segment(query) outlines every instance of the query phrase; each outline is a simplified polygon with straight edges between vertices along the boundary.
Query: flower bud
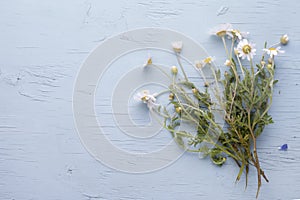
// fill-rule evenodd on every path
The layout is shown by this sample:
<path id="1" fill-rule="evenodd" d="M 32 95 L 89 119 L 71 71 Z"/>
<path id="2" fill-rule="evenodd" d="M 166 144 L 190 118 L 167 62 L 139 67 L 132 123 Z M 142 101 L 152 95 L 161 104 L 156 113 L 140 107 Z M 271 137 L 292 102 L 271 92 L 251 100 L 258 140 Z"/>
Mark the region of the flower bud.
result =
<path id="1" fill-rule="evenodd" d="M 231 61 L 227 59 L 224 64 L 226 66 L 230 67 L 231 65 Z"/>
<path id="2" fill-rule="evenodd" d="M 183 43 L 182 41 L 176 41 L 172 43 L 173 50 L 177 53 L 180 53 L 182 49 Z"/>
<path id="3" fill-rule="evenodd" d="M 204 85 L 205 87 L 209 87 L 209 83 L 207 82 L 205 82 Z"/>
<path id="4" fill-rule="evenodd" d="M 263 66 L 267 63 L 264 61 L 262 61 L 260 62 L 261 66 Z"/>
<path id="5" fill-rule="evenodd" d="M 195 88 L 192 89 L 193 94 L 197 94 L 198 92 L 199 91 Z"/>
<path id="6" fill-rule="evenodd" d="M 240 52 L 236 49 L 234 49 L 235 56 L 236 55 L 240 54 L 238 53 Z"/>
<path id="7" fill-rule="evenodd" d="M 270 71 L 272 68 L 272 64 L 267 64 L 267 67 Z"/>
<path id="8" fill-rule="evenodd" d="M 178 72 L 178 68 L 176 66 L 172 66 L 171 69 L 171 71 L 175 76 Z"/>
<path id="9" fill-rule="evenodd" d="M 286 45 L 288 43 L 289 39 L 287 34 L 286 34 L 282 36 L 281 35 L 280 42 L 281 44 Z"/>
<path id="10" fill-rule="evenodd" d="M 176 107 L 175 109 L 176 113 L 181 113 L 182 109 L 181 107 Z"/>
<path id="11" fill-rule="evenodd" d="M 174 100 L 174 94 L 172 93 L 169 94 L 169 99 L 170 101 Z"/>
<path id="12" fill-rule="evenodd" d="M 195 64 L 196 68 L 201 69 L 203 67 L 203 63 L 202 62 L 198 60 L 199 61 L 195 61 Z"/>
<path id="13" fill-rule="evenodd" d="M 271 64 L 273 63 L 273 58 L 270 57 L 268 60 L 268 63 Z"/>

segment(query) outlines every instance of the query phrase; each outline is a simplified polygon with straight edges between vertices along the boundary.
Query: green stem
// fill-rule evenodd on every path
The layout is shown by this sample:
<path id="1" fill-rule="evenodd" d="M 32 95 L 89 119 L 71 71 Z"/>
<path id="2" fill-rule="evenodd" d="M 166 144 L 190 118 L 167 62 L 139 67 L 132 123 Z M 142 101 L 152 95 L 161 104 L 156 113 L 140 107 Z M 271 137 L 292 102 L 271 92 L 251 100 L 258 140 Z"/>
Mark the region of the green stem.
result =
<path id="1" fill-rule="evenodd" d="M 225 38 L 226 37 L 222 36 L 222 41 L 224 46 L 225 52 L 226 50 L 226 54 L 229 59 L 230 56 L 228 55 L 230 55 L 228 51 L 228 49 L 226 43 Z"/>
<path id="2" fill-rule="evenodd" d="M 184 69 L 183 68 L 179 55 L 179 53 L 176 53 L 176 55 L 177 61 L 183 74 L 186 81 L 188 81 L 188 78 L 186 74 Z"/>
<path id="3" fill-rule="evenodd" d="M 257 170 L 258 186 L 256 196 L 257 199 L 260 190 L 261 184 L 261 170 L 258 156 L 257 151 L 256 138 L 252 129 L 251 122 L 251 114 L 249 109 L 248 112 L 248 127 L 252 138 L 253 144 L 253 149 L 254 157 L 253 161 L 255 166 Z"/>
<path id="4" fill-rule="evenodd" d="M 160 71 L 171 80 L 172 80 L 171 76 L 160 66 L 153 64 L 149 65 L 152 66 L 156 68 Z"/>
<path id="5" fill-rule="evenodd" d="M 244 71 L 243 66 L 238 55 L 236 55 L 237 61 L 238 59 L 239 66 L 241 70 L 243 77 L 245 77 L 245 75 Z"/>

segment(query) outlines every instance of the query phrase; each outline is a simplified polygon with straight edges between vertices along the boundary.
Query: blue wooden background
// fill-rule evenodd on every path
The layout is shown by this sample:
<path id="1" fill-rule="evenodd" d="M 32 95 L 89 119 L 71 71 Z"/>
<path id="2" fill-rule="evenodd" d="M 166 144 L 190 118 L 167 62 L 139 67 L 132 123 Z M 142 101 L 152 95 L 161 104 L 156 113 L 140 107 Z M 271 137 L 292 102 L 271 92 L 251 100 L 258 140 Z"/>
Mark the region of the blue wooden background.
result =
<path id="1" fill-rule="evenodd" d="M 252 41 L 261 46 L 266 39 L 271 42 L 278 41 L 281 34 L 287 33 L 290 37 L 290 43 L 283 48 L 287 53 L 279 57 L 276 77 L 280 80 L 275 89 L 274 100 L 271 113 L 276 123 L 269 126 L 259 140 L 259 154 L 263 166 L 271 182 L 263 185 L 259 199 L 272 200 L 300 199 L 300 124 L 299 120 L 300 114 L 299 93 L 300 85 L 300 11 L 300 3 L 296 0 L 259 0 L 245 1 L 223 0 L 214 1 L 204 0 L 185 0 L 180 1 L 168 0 L 113 0 L 107 1 L 89 0 L 0 0 L 0 161 L 0 199 L 19 200 L 92 199 L 255 199 L 256 185 L 255 171 L 251 169 L 248 189 L 244 191 L 244 177 L 239 184 L 235 184 L 235 177 L 238 169 L 231 161 L 220 168 L 212 165 L 208 160 L 199 160 L 196 155 L 187 154 L 167 168 L 147 174 L 128 174 L 106 167 L 94 159 L 84 148 L 75 129 L 72 110 L 72 94 L 74 82 L 81 65 L 91 51 L 105 39 L 120 32 L 141 27 L 155 27 L 170 28 L 181 32 L 193 38 L 216 56 L 223 56 L 222 48 L 215 48 L 217 42 L 207 34 L 209 29 L 219 23 L 230 22 L 239 28 L 250 32 Z M 289 146 L 288 151 L 278 151 L 277 147 L 286 142 Z M 223 60 L 215 61 L 221 65 Z"/>

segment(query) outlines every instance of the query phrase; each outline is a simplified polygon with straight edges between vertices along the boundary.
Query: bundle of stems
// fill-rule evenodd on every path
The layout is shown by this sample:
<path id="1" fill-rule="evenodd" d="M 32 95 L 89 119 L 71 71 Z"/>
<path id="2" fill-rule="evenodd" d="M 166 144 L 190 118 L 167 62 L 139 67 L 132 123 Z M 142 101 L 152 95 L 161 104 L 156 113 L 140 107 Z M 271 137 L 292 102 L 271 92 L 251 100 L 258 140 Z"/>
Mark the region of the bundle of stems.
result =
<path id="1" fill-rule="evenodd" d="M 203 156 L 209 156 L 214 164 L 221 166 L 225 163 L 228 158 L 232 158 L 239 168 L 235 181 L 239 181 L 243 173 L 245 174 L 247 188 L 249 169 L 253 167 L 256 171 L 257 177 L 257 188 L 256 197 L 258 197 L 263 178 L 267 183 L 269 181 L 261 166 L 258 154 L 257 145 L 257 139 L 261 134 L 267 125 L 273 123 L 272 117 L 268 114 L 272 103 L 273 91 L 273 87 L 278 82 L 274 78 L 275 69 L 274 54 L 280 52 L 279 48 L 274 48 L 274 45 L 268 48 L 266 42 L 264 46 L 265 50 L 258 64 L 254 65 L 253 56 L 255 51 L 252 44 L 245 40 L 238 40 L 236 32 L 232 31 L 230 49 L 227 45 L 227 34 L 217 34 L 222 39 L 227 59 L 225 63 L 228 69 L 222 77 L 220 70 L 215 70 L 212 57 L 207 57 L 201 62 L 194 65 L 201 73 L 204 68 L 210 68 L 214 78 L 213 83 L 205 82 L 204 87 L 198 88 L 188 77 L 180 60 L 180 56 L 181 46 L 174 47 L 174 49 L 183 78 L 178 78 L 178 71 L 177 67 L 172 67 L 169 76 L 171 83 L 167 91 L 169 94 L 169 104 L 173 109 L 167 109 L 167 107 L 156 103 L 150 109 L 163 116 L 163 127 L 169 131 L 177 142 L 180 147 L 189 152 L 197 152 Z M 188 123 L 196 127 L 196 134 L 191 133 L 189 130 L 183 130 L 179 128 L 182 123 Z M 223 124 L 218 123 L 216 115 L 221 115 L 223 118 Z M 168 74 L 163 68 L 156 65 L 151 62 L 151 65 Z M 247 58 L 248 62 L 243 65 L 242 58 Z M 212 95 L 216 97 L 217 101 L 212 99 Z M 266 59 L 266 54 L 270 55 Z M 239 42 L 236 48 L 235 44 Z M 219 88 L 223 88 L 222 92 Z"/>

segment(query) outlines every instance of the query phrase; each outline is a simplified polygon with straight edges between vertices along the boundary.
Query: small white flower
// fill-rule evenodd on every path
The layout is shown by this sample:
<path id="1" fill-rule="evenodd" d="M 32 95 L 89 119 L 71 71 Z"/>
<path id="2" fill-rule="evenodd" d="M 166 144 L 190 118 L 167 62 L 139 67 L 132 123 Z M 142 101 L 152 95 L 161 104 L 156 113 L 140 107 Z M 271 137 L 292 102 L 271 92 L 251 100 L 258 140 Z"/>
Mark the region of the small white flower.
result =
<path id="1" fill-rule="evenodd" d="M 210 31 L 211 33 L 212 34 L 217 36 L 222 37 L 226 35 L 232 35 L 231 32 L 232 28 L 232 24 L 227 23 L 225 24 L 220 24 L 219 26 L 215 27 Z"/>
<path id="2" fill-rule="evenodd" d="M 148 65 L 152 65 L 152 56 L 151 58 L 150 54 L 148 54 L 148 57 L 147 61 L 142 65 L 145 67 L 150 66 Z"/>
<path id="3" fill-rule="evenodd" d="M 212 64 L 212 62 L 216 59 L 213 57 L 209 56 L 204 59 L 200 61 L 195 61 L 195 66 L 199 69 L 207 65 L 208 64 Z"/>
<path id="4" fill-rule="evenodd" d="M 149 91 L 150 90 L 142 90 L 142 91 L 137 93 L 134 97 L 134 100 L 140 102 L 140 101 L 146 104 L 147 104 L 148 108 L 151 109 L 157 104 L 155 104 L 156 100 L 156 97 L 155 99 L 156 94 L 152 94 L 152 96 Z"/>
<path id="5" fill-rule="evenodd" d="M 284 51 L 279 49 L 281 49 L 281 48 L 279 45 L 277 48 L 273 48 L 273 47 L 267 49 L 263 49 L 263 51 L 267 53 L 272 58 L 277 55 L 279 54 L 277 53 L 284 53 Z"/>
<path id="6" fill-rule="evenodd" d="M 180 53 L 182 49 L 183 45 L 183 42 L 181 41 L 174 41 L 176 42 L 172 42 L 172 45 L 173 49 L 176 53 Z"/>
<path id="7" fill-rule="evenodd" d="M 238 38 L 240 40 L 244 39 L 242 38 L 247 38 L 247 37 L 249 34 L 249 32 L 242 32 L 236 29 L 232 29 L 231 32 L 231 37 L 235 37 L 234 36 Z"/>
<path id="8" fill-rule="evenodd" d="M 204 66 L 203 65 L 202 61 L 196 60 L 195 63 L 196 68 L 200 69 Z"/>
<path id="9" fill-rule="evenodd" d="M 205 64 L 211 64 L 215 59 L 215 58 L 210 56 L 206 58 L 203 60 L 204 65 Z"/>
<path id="10" fill-rule="evenodd" d="M 156 101 L 156 97 L 155 99 L 154 95 L 151 95 L 149 90 L 142 90 L 142 91 L 137 93 L 134 97 L 135 100 L 138 101 L 143 101 L 143 103 L 147 103 L 148 100 L 149 102 L 149 100 L 154 102 Z"/>
<path id="11" fill-rule="evenodd" d="M 241 40 L 238 44 L 236 49 L 234 50 L 237 52 L 238 56 L 242 58 L 243 59 L 247 58 L 248 60 L 252 59 L 255 54 L 256 56 L 256 49 L 254 49 L 255 45 L 256 44 L 249 43 L 247 39 L 245 39 Z"/>

